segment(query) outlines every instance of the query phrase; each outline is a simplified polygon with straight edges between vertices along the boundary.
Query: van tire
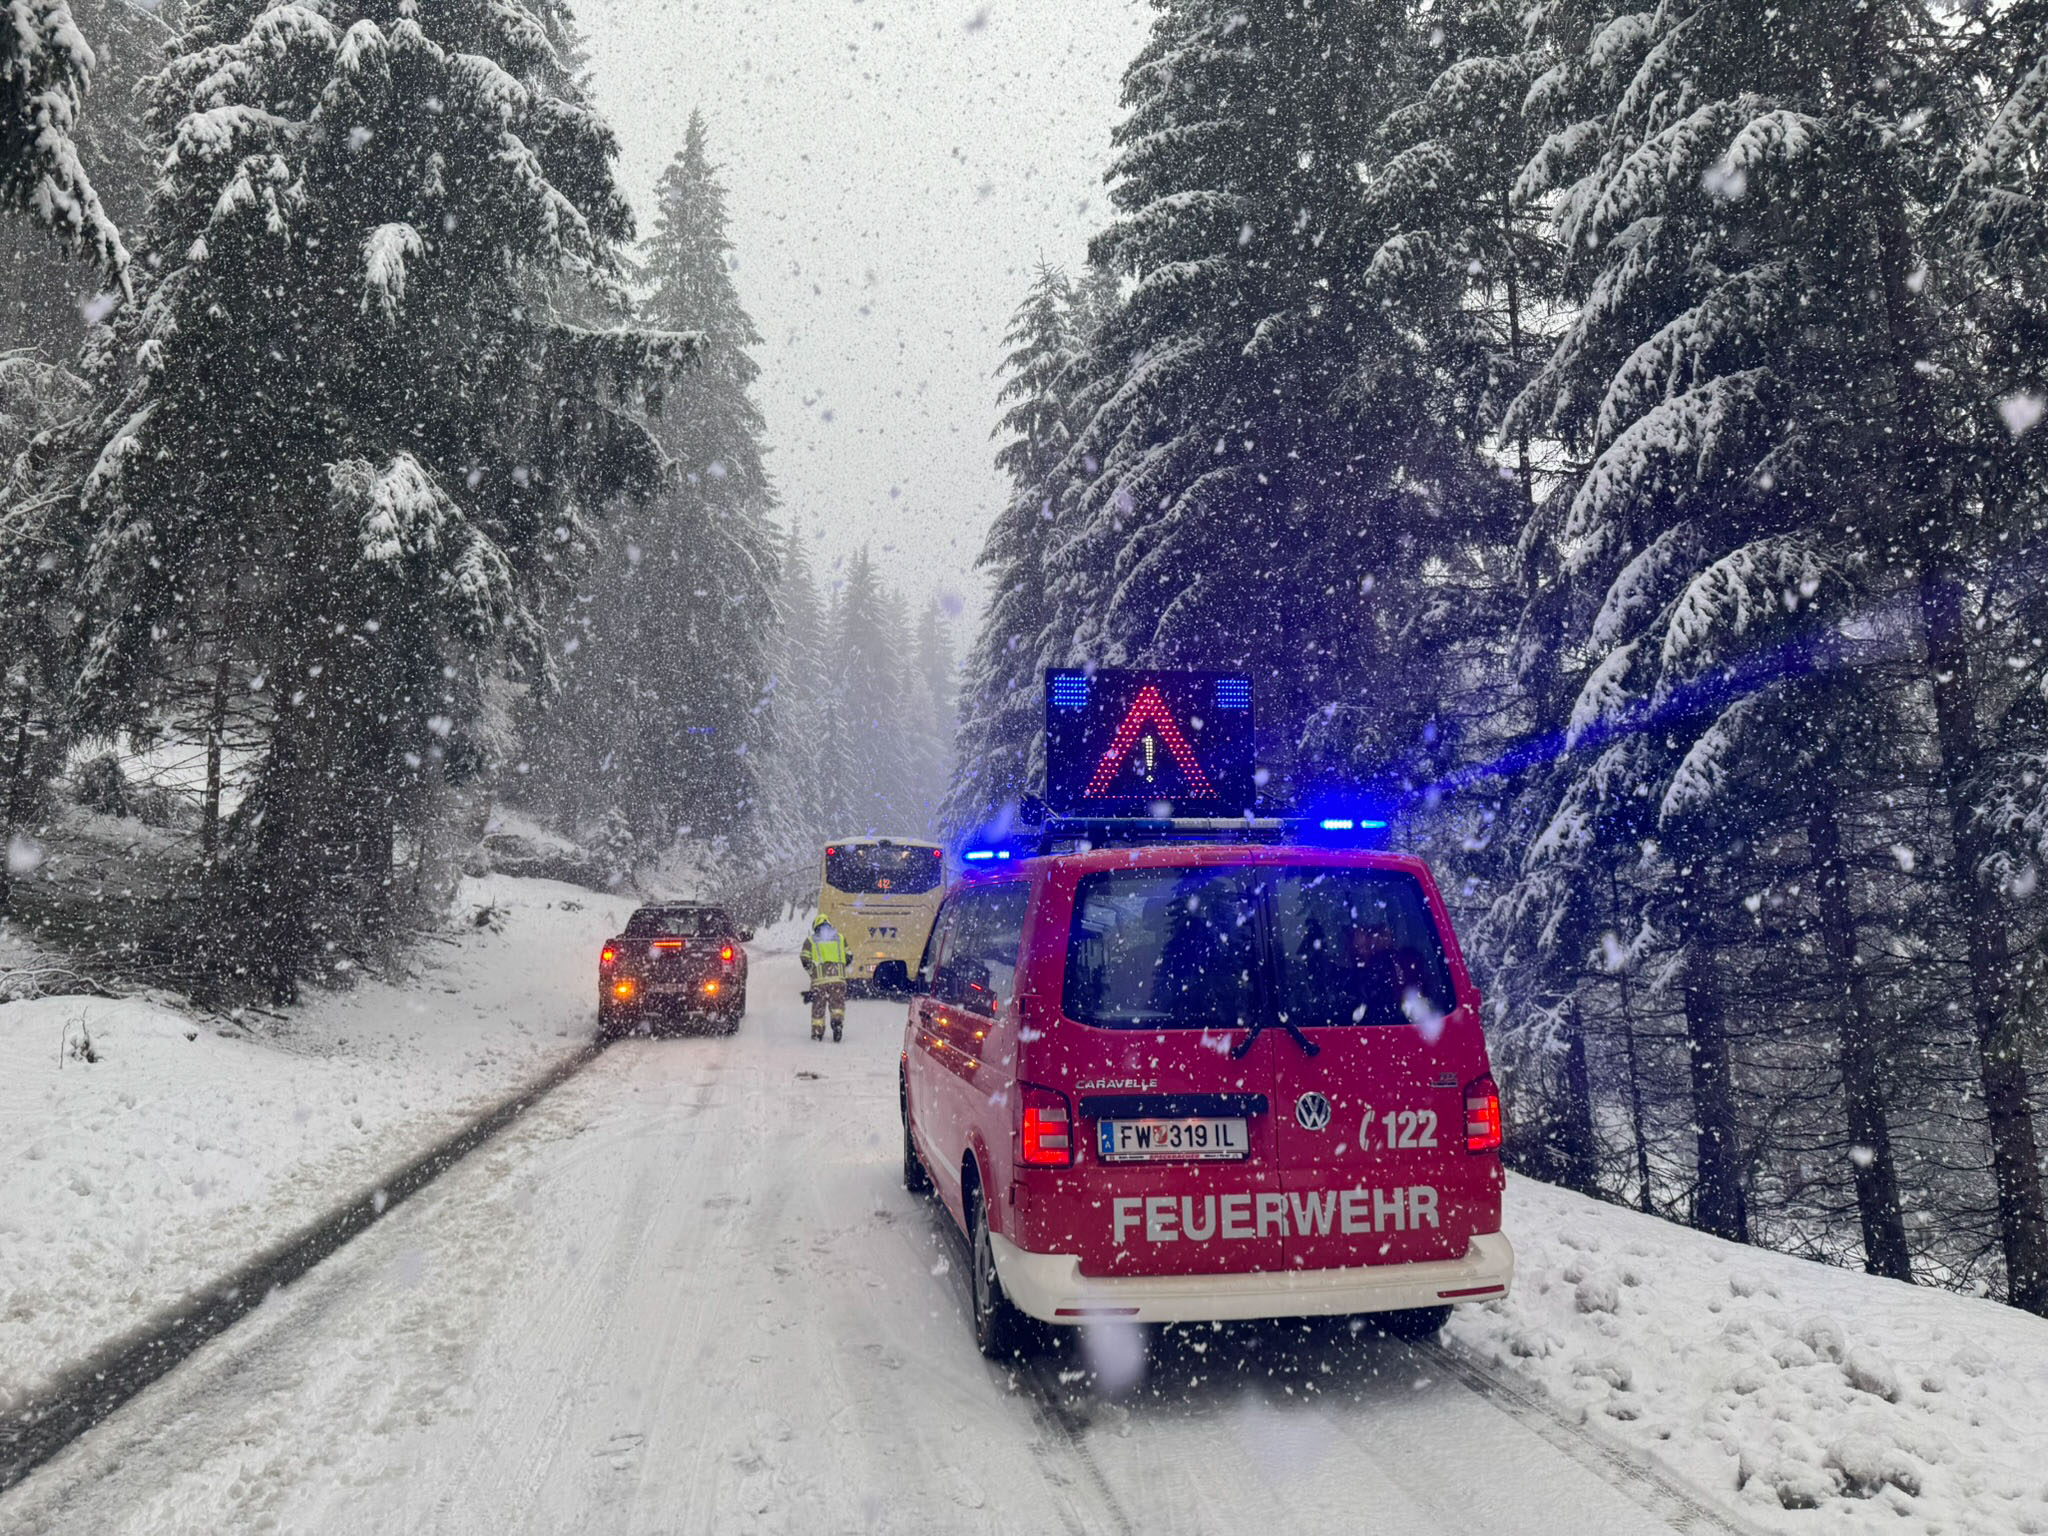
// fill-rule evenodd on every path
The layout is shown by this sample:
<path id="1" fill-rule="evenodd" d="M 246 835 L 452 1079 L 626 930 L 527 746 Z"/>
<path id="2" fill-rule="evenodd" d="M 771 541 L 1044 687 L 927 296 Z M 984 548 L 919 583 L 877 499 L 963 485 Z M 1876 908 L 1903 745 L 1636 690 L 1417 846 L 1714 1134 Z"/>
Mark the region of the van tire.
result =
<path id="1" fill-rule="evenodd" d="M 1452 1310 L 1450 1306 L 1445 1305 L 1370 1314 L 1367 1319 L 1368 1324 L 1386 1337 L 1409 1342 L 1426 1342 L 1434 1340 L 1449 1319 Z"/>
<path id="2" fill-rule="evenodd" d="M 914 1195 L 923 1196 L 931 1193 L 933 1186 L 928 1172 L 915 1146 L 909 1122 L 907 1096 L 903 1102 L 903 1183 L 907 1191 Z"/>
<path id="3" fill-rule="evenodd" d="M 1028 1320 L 1005 1296 L 994 1263 L 990 1231 L 982 1192 L 977 1181 L 969 1190 L 970 1298 L 976 1343 L 984 1357 L 1006 1363 L 1020 1363 L 1037 1353 L 1035 1333 Z"/>

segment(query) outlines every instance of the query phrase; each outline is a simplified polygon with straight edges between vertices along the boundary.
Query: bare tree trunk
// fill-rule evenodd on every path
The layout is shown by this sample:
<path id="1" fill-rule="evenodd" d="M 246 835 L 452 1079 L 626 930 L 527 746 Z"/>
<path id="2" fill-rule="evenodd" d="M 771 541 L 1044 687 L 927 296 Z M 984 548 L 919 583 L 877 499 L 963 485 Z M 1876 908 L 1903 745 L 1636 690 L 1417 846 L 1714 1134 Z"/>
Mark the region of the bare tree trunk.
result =
<path id="1" fill-rule="evenodd" d="M 207 724 L 204 795 L 202 808 L 201 847 L 205 875 L 210 882 L 218 865 L 220 815 L 222 796 L 223 745 L 230 675 L 230 659 L 224 649 L 217 661 Z"/>
<path id="2" fill-rule="evenodd" d="M 1654 1214 L 1654 1206 L 1638 1045 L 1634 1027 L 1630 978 L 1626 961 L 1616 973 L 1623 1030 L 1628 1078 L 1633 1146 L 1639 1183 L 1638 1206 L 1645 1214 Z M 1621 911 L 1618 878 L 1611 866 L 1609 870 L 1610 904 L 1614 911 Z"/>
<path id="3" fill-rule="evenodd" d="M 1839 822 L 1832 794 L 1825 790 L 1809 812 L 1808 837 L 1815 870 L 1822 938 L 1839 1007 L 1839 1054 L 1856 1192 L 1868 1272 L 1911 1283 L 1912 1275 L 1879 1069 L 1879 1045 L 1867 978 L 1859 961 L 1856 926 L 1849 899 L 1849 873 L 1842 854 Z"/>
<path id="4" fill-rule="evenodd" d="M 1711 946 L 1698 928 L 1697 915 L 1689 915 L 1682 990 L 1687 1029 L 1696 1138 L 1697 1194 L 1695 1223 L 1701 1230 L 1735 1241 L 1748 1242 L 1746 1212 L 1741 1185 L 1731 1066 L 1725 1030 L 1724 1003 Z"/>
<path id="5" fill-rule="evenodd" d="M 15 744 L 8 777 L 4 816 L 0 816 L 0 913 L 7 910 L 11 899 L 12 875 L 11 851 L 19 826 L 27 814 L 28 800 L 28 773 L 31 750 L 31 692 L 24 687 L 15 723 Z"/>
<path id="6" fill-rule="evenodd" d="M 1598 1148 L 1593 1119 L 1586 1042 L 1578 1001 L 1575 995 L 1566 1000 L 1565 1112 L 1558 1130 L 1561 1175 L 1564 1186 L 1588 1195 L 1598 1194 Z"/>

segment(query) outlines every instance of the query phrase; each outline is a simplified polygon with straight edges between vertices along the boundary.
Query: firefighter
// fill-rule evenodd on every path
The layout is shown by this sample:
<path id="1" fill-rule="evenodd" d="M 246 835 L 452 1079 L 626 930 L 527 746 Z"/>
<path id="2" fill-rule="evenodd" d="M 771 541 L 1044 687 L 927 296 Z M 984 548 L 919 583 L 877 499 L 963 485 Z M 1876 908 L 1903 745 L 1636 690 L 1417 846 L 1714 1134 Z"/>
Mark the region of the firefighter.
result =
<path id="1" fill-rule="evenodd" d="M 812 985 L 805 995 L 811 1006 L 811 1031 L 813 1040 L 823 1040 L 828 1010 L 833 1041 L 842 1042 L 847 985 L 845 945 L 836 929 L 822 914 L 814 922 L 811 934 L 802 947 L 801 962 L 812 978 Z"/>

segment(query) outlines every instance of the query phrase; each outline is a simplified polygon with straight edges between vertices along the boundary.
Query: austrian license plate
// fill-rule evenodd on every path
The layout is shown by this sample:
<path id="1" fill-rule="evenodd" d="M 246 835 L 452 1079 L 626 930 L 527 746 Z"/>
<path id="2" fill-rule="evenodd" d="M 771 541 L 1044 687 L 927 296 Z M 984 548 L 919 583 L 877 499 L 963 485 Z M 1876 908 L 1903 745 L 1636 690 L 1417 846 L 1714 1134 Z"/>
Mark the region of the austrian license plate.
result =
<path id="1" fill-rule="evenodd" d="M 1183 1119 L 1102 1120 L 1098 1123 L 1099 1155 L 1105 1161 L 1129 1161 L 1153 1159 L 1243 1159 L 1248 1153 L 1246 1122 L 1243 1118 L 1187 1118 Z"/>

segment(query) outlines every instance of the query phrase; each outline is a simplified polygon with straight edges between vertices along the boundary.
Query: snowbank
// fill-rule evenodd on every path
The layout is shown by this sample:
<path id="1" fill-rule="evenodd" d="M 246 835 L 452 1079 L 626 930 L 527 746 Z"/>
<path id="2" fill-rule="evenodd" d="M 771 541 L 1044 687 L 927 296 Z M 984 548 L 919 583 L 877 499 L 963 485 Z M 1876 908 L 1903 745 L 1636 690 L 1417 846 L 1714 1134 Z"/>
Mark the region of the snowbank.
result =
<path id="1" fill-rule="evenodd" d="M 1733 1504 L 1751 1524 L 1783 1531 L 1871 1530 L 2048 1532 L 2048 1322 L 1989 1302 L 1906 1285 L 1743 1247 L 1520 1178 L 1510 1181 L 1508 1223 L 1520 1260 L 1517 1292 L 1504 1302 L 1459 1312 L 1447 1336 L 1466 1351 L 1534 1381 L 1567 1416 L 1646 1453 L 1680 1478 Z"/>
<path id="2" fill-rule="evenodd" d="M 402 986 L 368 981 L 350 993 L 323 995 L 283 1021 L 254 1014 L 240 1027 L 186 1013 L 161 1000 L 59 997 L 0 1004 L 0 1236 L 0 1410 L 33 1390 L 41 1380 L 309 1220 L 588 1040 L 594 1025 L 595 949 L 621 925 L 633 902 L 554 884 L 495 876 L 463 883 L 455 908 L 461 930 L 422 946 L 415 976 Z"/>

